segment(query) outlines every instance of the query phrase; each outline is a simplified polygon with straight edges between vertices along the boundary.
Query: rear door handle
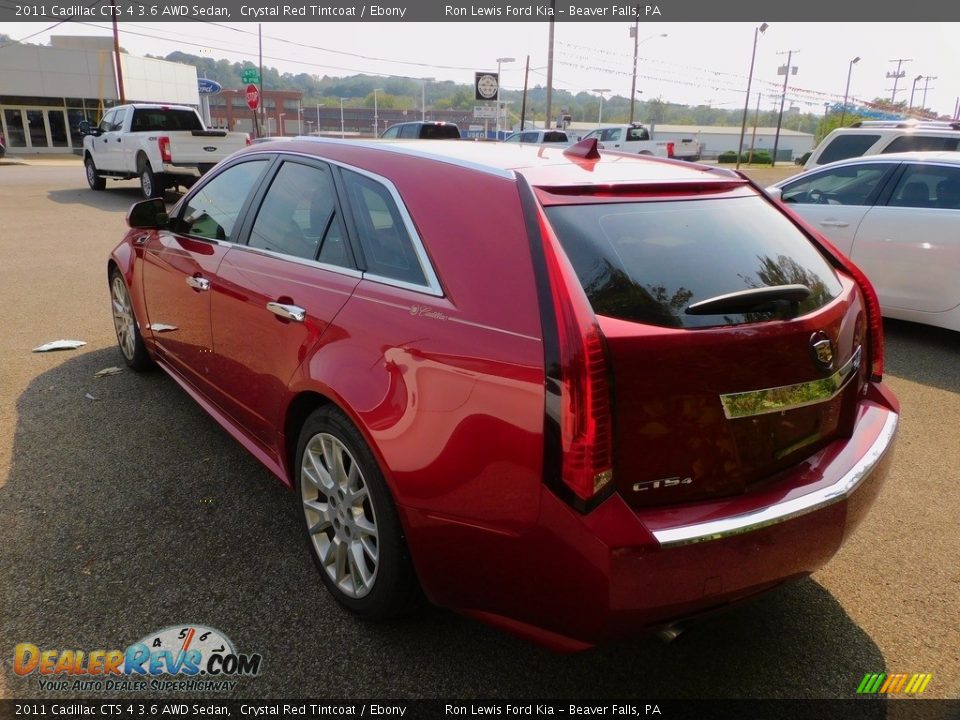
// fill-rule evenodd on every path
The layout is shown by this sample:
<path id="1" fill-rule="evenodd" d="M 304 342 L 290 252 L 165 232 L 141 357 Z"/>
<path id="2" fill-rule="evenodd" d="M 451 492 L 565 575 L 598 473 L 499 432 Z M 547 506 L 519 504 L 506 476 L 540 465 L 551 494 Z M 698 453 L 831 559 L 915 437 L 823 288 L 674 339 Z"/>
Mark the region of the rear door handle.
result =
<path id="1" fill-rule="evenodd" d="M 201 277 L 191 276 L 186 278 L 186 284 L 192 288 L 199 291 L 208 291 L 210 287 L 210 282 L 208 279 Z"/>
<path id="2" fill-rule="evenodd" d="M 283 319 L 301 323 L 305 321 L 306 312 L 305 309 L 295 305 L 284 304 L 276 302 L 268 302 L 265 307 L 272 313 Z"/>
<path id="3" fill-rule="evenodd" d="M 849 223 L 841 221 L 826 220 L 819 223 L 823 226 L 830 227 L 848 227 Z"/>

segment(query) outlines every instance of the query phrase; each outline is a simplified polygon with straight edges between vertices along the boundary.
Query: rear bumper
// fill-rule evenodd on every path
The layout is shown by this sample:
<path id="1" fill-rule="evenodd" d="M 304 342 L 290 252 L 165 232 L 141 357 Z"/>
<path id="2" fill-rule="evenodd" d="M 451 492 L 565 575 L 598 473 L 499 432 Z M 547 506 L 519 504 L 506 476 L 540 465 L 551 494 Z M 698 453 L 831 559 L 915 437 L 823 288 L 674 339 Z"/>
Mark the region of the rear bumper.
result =
<path id="1" fill-rule="evenodd" d="M 822 568 L 865 515 L 879 491 L 889 469 L 898 421 L 896 402 L 877 393 L 877 401 L 863 401 L 853 437 L 832 443 L 795 469 L 744 496 L 665 509 L 633 510 L 616 494 L 588 515 L 579 515 L 546 489 L 542 494 L 539 524 L 529 532 L 509 534 L 442 520 L 407 509 L 412 550 L 426 592 L 436 603 L 452 607 L 559 650 L 572 650 L 647 631 L 726 606 Z"/>

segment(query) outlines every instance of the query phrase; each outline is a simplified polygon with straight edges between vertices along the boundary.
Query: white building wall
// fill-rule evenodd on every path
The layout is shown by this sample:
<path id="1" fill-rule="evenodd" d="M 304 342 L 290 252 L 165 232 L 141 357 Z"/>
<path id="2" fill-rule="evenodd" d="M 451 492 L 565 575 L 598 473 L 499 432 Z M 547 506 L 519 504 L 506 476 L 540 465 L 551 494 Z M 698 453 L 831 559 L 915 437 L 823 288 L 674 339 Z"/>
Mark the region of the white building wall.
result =
<path id="1" fill-rule="evenodd" d="M 192 66 L 151 58 L 138 57 L 122 54 L 121 59 L 125 94 L 128 102 L 160 102 L 174 104 L 200 105 L 196 68 Z"/>
<path id="2" fill-rule="evenodd" d="M 115 85 L 115 77 L 112 53 L 101 50 L 97 51 L 59 48 L 25 44 L 15 45 L 6 46 L 0 54 L 0 71 L 2 94 L 13 96 L 36 96 L 56 98 L 73 97 L 99 98 L 115 101 L 118 97 Z"/>

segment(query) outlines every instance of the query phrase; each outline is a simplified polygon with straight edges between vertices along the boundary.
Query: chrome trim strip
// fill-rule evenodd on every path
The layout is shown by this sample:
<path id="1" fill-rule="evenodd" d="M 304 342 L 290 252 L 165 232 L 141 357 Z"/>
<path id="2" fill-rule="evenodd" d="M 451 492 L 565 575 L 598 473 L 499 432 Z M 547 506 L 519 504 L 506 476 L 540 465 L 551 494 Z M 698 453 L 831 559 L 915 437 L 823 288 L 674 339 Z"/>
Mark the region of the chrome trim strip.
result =
<path id="1" fill-rule="evenodd" d="M 362 278 L 363 273 L 353 268 L 348 268 L 321 262 L 311 259 L 242 244 L 234 243 L 229 246 L 234 249 L 281 260 L 346 276 L 358 280 Z"/>
<path id="2" fill-rule="evenodd" d="M 680 546 L 716 540 L 757 530 L 817 511 L 849 497 L 872 472 L 881 461 L 890 447 L 897 431 L 899 415 L 889 410 L 883 426 L 873 444 L 854 466 L 833 484 L 799 497 L 740 515 L 674 528 L 652 531 L 654 536 L 662 548 Z"/>
<path id="3" fill-rule="evenodd" d="M 859 369 L 862 361 L 862 347 L 857 347 L 848 362 L 833 374 L 825 378 L 806 382 L 758 390 L 719 395 L 726 419 L 736 419 L 787 411 L 825 402 L 831 400 L 837 396 Z"/>

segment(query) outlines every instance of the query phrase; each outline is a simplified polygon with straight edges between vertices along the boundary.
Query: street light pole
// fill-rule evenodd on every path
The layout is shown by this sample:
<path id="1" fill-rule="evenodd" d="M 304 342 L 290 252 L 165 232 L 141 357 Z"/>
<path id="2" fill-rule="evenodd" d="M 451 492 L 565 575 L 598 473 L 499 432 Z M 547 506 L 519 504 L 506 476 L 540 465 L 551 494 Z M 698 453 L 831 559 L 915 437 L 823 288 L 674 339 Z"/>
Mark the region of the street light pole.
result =
<path id="1" fill-rule="evenodd" d="M 436 79 L 432 77 L 428 77 L 426 78 L 422 78 L 421 97 L 421 102 L 422 114 L 421 121 L 425 123 L 425 86 L 427 82 L 432 82 Z"/>
<path id="2" fill-rule="evenodd" d="M 668 33 L 663 33 L 649 36 L 640 41 L 638 38 L 638 33 L 639 13 L 633 27 L 630 32 L 634 40 L 633 68 L 631 86 L 629 124 L 633 124 L 635 113 L 635 104 L 638 57 L 638 45 L 656 37 L 667 37 Z"/>
<path id="3" fill-rule="evenodd" d="M 604 93 L 612 91 L 607 88 L 594 88 L 592 92 L 596 92 L 600 94 L 600 101 L 598 115 L 598 129 L 602 122 L 602 110 L 604 98 Z"/>
<path id="4" fill-rule="evenodd" d="M 341 139 L 344 139 L 345 135 L 344 118 L 344 98 L 340 97 L 340 109 L 341 131 Z M 319 131 L 319 125 L 318 128 Z"/>
<path id="5" fill-rule="evenodd" d="M 853 65 L 860 61 L 860 56 L 857 56 L 849 61 L 848 71 L 848 75 L 845 92 L 841 117 L 840 123 L 840 127 L 843 127 L 844 123 L 849 92 L 852 72 Z"/>
<path id="6" fill-rule="evenodd" d="M 922 74 L 915 77 L 913 81 L 908 109 L 908 113 L 912 109 L 913 105 L 915 89 L 916 89 L 916 85 L 919 80 L 923 79 L 924 76 Z"/>
<path id="7" fill-rule="evenodd" d="M 502 87 L 502 83 L 500 82 L 501 64 L 504 63 L 514 62 L 516 58 L 508 57 L 499 57 L 496 59 L 497 63 L 497 84 L 498 82 L 496 105 L 496 121 L 495 125 L 496 129 L 496 139 L 499 140 L 500 128 L 500 120 L 501 108 L 500 91 Z"/>
<path id="8" fill-rule="evenodd" d="M 375 88 L 373 89 L 374 96 L 375 112 L 373 128 L 374 132 L 374 138 L 379 137 L 378 110 L 378 104 L 377 93 L 379 89 Z"/>
<path id="9" fill-rule="evenodd" d="M 772 162 L 772 166 L 775 166 L 780 133 L 787 89 L 789 76 L 792 68 L 791 63 L 793 53 L 798 51 L 791 50 L 787 51 L 787 62 L 784 68 L 784 83 L 782 91 L 780 107 L 773 151 Z M 782 52 L 777 54 L 783 54 Z"/>
<path id="10" fill-rule="evenodd" d="M 769 25 L 765 22 L 755 29 L 750 67 L 748 77 L 748 81 L 739 142 L 738 148 L 736 168 L 739 169 L 740 165 L 740 160 L 743 150 L 743 145 L 749 105 L 753 71 L 754 71 L 755 58 L 758 36 L 763 33 L 768 29 Z"/>

